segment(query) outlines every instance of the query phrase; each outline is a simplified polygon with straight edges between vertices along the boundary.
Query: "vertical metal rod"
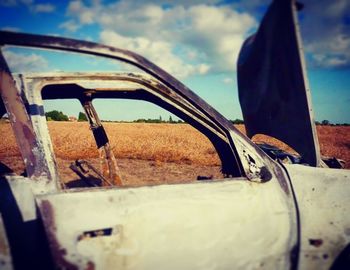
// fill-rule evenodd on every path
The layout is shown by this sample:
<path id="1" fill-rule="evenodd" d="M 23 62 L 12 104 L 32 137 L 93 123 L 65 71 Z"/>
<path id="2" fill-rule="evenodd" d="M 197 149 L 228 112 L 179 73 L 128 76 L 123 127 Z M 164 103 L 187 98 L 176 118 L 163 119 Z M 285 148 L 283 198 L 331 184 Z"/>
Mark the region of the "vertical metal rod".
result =
<path id="1" fill-rule="evenodd" d="M 121 186 L 122 184 L 120 174 L 120 170 L 116 162 L 114 154 L 110 145 L 102 124 L 94 107 L 92 104 L 91 95 L 86 94 L 84 100 L 81 101 L 88 119 L 89 121 L 90 127 L 93 131 L 100 157 L 102 175 L 108 179 L 116 186 Z"/>

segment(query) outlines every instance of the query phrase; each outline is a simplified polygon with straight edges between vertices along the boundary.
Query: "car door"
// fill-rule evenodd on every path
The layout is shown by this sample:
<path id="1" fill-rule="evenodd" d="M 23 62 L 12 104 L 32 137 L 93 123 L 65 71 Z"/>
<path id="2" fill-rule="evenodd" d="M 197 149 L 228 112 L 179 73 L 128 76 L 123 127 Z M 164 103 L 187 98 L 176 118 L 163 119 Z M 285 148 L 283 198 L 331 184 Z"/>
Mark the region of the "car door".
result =
<path id="1" fill-rule="evenodd" d="M 175 268 L 193 269 L 206 268 L 221 269 L 244 268 L 294 268 L 297 261 L 294 250 L 298 237 L 296 212 L 292 191 L 287 174 L 248 139 L 234 128 L 227 120 L 205 102 L 177 80 L 147 60 L 133 53 L 97 44 L 60 38 L 1 32 L 0 37 L 1 44 L 9 44 L 72 51 L 83 53 L 100 55 L 133 63 L 142 68 L 160 82 L 159 88 L 167 87 L 172 91 L 165 91 L 170 98 L 174 93 L 182 96 L 188 112 L 192 107 L 210 128 L 217 138 L 222 138 L 224 147 L 217 147 L 218 152 L 223 156 L 230 152 L 231 158 L 224 168 L 232 168 L 225 179 L 189 184 L 160 185 L 134 188 L 120 187 L 89 189 L 61 190 L 54 170 L 54 161 L 48 137 L 43 144 L 41 131 L 45 130 L 45 118 L 43 114 L 29 108 L 38 108 L 31 98 L 34 89 L 18 89 L 14 84 L 13 78 L 4 61 L 1 66 L 1 95 L 9 115 L 15 115 L 19 109 L 27 121 L 32 140 L 22 152 L 22 156 L 30 166 L 28 177 L 36 185 L 51 183 L 54 188 L 46 190 L 30 188 L 25 191 L 33 194 L 39 213 L 35 212 L 35 207 L 31 208 L 30 220 L 42 221 L 47 236 L 47 240 L 55 265 L 60 268 L 134 269 Z M 27 178 L 12 180 L 10 176 L 6 176 L 5 181 L 16 183 L 9 189 L 3 189 L 4 193 L 21 193 L 21 185 L 28 185 Z M 26 137 L 26 130 L 15 129 L 19 141 Z M 25 196 L 17 196 L 19 211 L 24 211 L 20 202 Z M 21 124 L 21 119 L 17 122 L 12 116 L 11 121 L 14 126 Z M 34 172 L 48 171 L 45 177 Z M 46 154 L 51 155 L 53 162 L 48 162 Z M 22 107 L 11 106 L 20 102 Z M 169 109 L 175 107 L 168 102 Z M 12 223 L 7 223 L 7 231 Z M 36 160 L 45 160 L 40 164 Z M 41 118 L 41 125 L 36 125 Z M 200 122 L 194 118 L 193 122 Z"/>

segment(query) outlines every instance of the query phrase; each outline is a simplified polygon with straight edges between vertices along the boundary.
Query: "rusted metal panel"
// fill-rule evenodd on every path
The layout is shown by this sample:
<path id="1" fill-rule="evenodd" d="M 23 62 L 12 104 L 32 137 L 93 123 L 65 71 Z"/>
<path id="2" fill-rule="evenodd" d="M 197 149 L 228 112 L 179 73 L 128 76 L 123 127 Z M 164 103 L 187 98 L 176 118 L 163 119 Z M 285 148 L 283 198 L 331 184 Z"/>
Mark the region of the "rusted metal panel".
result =
<path id="1" fill-rule="evenodd" d="M 158 80 L 146 74 L 128 73 L 46 73 L 42 74 L 26 74 L 24 78 L 30 83 L 32 90 L 38 94 L 43 87 L 43 98 L 69 98 L 76 97 L 82 100 L 86 92 L 90 94 L 92 98 L 109 98 L 115 97 L 112 92 L 129 92 L 134 91 L 136 95 L 143 90 L 147 91 L 151 95 L 173 108 L 179 109 L 184 115 L 188 115 L 189 124 L 197 123 L 206 129 L 200 129 L 213 143 L 218 152 L 223 165 L 223 173 L 228 175 L 237 176 L 237 165 L 235 165 L 234 151 L 231 147 L 233 141 L 242 154 L 243 162 L 247 168 L 246 175 L 255 181 L 259 181 L 261 168 L 264 167 L 264 162 L 270 163 L 266 160 L 263 162 L 264 153 L 259 152 L 260 156 L 255 153 L 260 150 L 245 138 L 242 138 L 236 134 L 233 126 L 231 124 L 228 135 L 226 130 L 215 122 L 212 118 L 207 116 L 195 106 L 190 101 L 186 96 L 180 95 L 171 88 L 163 84 Z M 251 156 L 257 163 L 253 164 L 246 157 L 249 151 Z M 66 87 L 71 84 L 77 86 L 76 88 Z M 223 145 L 227 146 L 227 151 L 223 151 Z M 59 85 L 67 85 L 59 89 Z M 255 167 L 254 172 L 251 171 L 253 166 Z M 264 172 L 267 168 L 271 167 L 265 167 Z"/>
<path id="2" fill-rule="evenodd" d="M 239 97 L 248 136 L 252 137 L 257 134 L 265 134 L 276 138 L 291 146 L 302 156 L 303 162 L 315 166 L 321 166 L 319 145 L 313 115 L 310 90 L 307 77 L 304 58 L 295 9 L 295 1 L 274 1 L 267 12 L 257 33 L 246 40 L 241 50 L 237 66 L 238 76 Z"/>
<path id="3" fill-rule="evenodd" d="M 2 53 L 0 51 L 0 94 L 9 116 L 16 140 L 23 158 L 27 173 L 29 177 L 38 176 L 46 172 L 36 168 L 39 156 L 35 155 L 35 151 L 37 148 L 35 136 L 31 122 L 28 116 L 21 96 L 17 89 Z"/>
<path id="4" fill-rule="evenodd" d="M 237 171 L 236 166 L 232 157 L 233 153 L 226 152 L 222 151 L 222 146 L 218 145 L 217 141 L 221 141 L 228 148 L 228 142 L 224 132 L 207 117 L 193 106 L 184 98 L 175 93 L 170 89 L 146 74 L 124 73 L 40 73 L 36 74 L 15 75 L 15 78 L 25 87 L 23 87 L 30 104 L 34 103 L 37 107 L 41 107 L 43 103 L 41 95 L 45 98 L 78 98 L 83 101 L 85 95 L 89 95 L 93 98 L 116 98 L 116 93 L 138 92 L 147 91 L 149 95 L 162 101 L 169 106 L 187 116 L 189 123 L 194 125 L 197 128 L 201 126 L 200 131 L 207 135 L 211 140 L 216 139 L 212 142 L 218 150 L 219 155 L 223 163 L 223 173 L 230 175 Z M 52 161 L 53 157 L 52 145 L 49 136 L 45 117 L 40 115 L 31 115 L 32 121 L 35 121 L 34 129 L 40 140 L 39 140 L 42 151 L 46 156 L 47 161 Z M 55 170 L 55 164 L 49 162 L 49 168 Z M 77 87 L 70 87 L 70 85 L 77 85 Z M 160 105 L 157 101 L 148 100 L 157 103 Z M 87 114 L 92 116 L 92 113 Z"/>
<path id="5" fill-rule="evenodd" d="M 147 91 L 148 95 L 148 101 L 156 103 L 162 107 L 162 103 L 167 104 L 167 109 L 176 114 L 176 110 L 182 114 L 177 116 L 181 117 L 186 116 L 189 123 L 193 125 L 207 136 L 213 142 L 214 146 L 217 150 L 222 161 L 224 174 L 236 176 L 238 174 L 232 150 L 229 150 L 229 141 L 225 136 L 225 132 L 221 129 L 209 118 L 190 104 L 187 100 L 159 82 L 146 74 L 124 73 L 55 73 L 43 74 L 28 74 L 21 76 L 26 86 L 24 89 L 28 96 L 35 96 L 34 102 L 39 105 L 42 104 L 41 93 L 44 99 L 51 98 L 78 98 L 83 101 L 85 95 L 89 95 L 93 98 L 117 98 L 116 94 L 120 93 L 124 94 L 133 92 L 134 98 L 143 99 L 147 97 L 141 92 Z M 44 145 L 49 145 L 52 149 L 48 134 L 46 121 L 44 117 L 36 116 L 31 116 L 42 122 L 39 133 L 46 142 Z M 223 146 L 227 148 L 227 151 L 223 151 Z M 40 128 L 37 124 L 34 128 Z M 128 98 L 128 96 L 123 96 L 123 98 Z"/>
<path id="6" fill-rule="evenodd" d="M 24 76 L 20 74 L 14 74 L 13 77 L 16 83 L 17 89 L 20 89 L 21 96 L 23 101 L 35 135 L 36 145 L 36 152 L 39 158 L 40 162 L 37 166 L 36 170 L 44 170 L 47 172 L 42 176 L 48 179 L 53 181 L 58 188 L 59 185 L 58 176 L 55 159 L 53 153 L 53 148 L 50 140 L 46 118 L 44 112 L 43 104 L 40 93 L 39 93 L 33 89 L 33 85 Z"/>
<path id="7" fill-rule="evenodd" d="M 22 88 L 17 86 L 11 73 L 1 52 L 0 53 L 0 95 L 10 119 L 11 125 L 14 131 L 14 134 L 25 165 L 28 177 L 35 179 L 46 179 L 45 181 L 50 182 L 52 179 L 56 185 L 56 182 L 48 166 L 47 159 L 42 154 L 40 144 L 38 140 L 40 140 L 40 136 L 35 133 L 30 116 L 29 116 L 25 105 L 28 105 L 26 98 L 21 92 Z"/>

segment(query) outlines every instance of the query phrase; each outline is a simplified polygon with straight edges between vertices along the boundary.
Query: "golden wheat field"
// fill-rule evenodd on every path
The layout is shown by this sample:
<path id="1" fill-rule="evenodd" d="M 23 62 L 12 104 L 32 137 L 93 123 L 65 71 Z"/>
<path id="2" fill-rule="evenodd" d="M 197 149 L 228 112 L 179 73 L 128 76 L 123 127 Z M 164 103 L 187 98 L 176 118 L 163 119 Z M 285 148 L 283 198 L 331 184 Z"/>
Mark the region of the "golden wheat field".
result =
<path id="1" fill-rule="evenodd" d="M 205 165 L 220 165 L 219 160 L 214 149 L 206 138 L 189 125 L 185 124 L 172 124 L 120 123 L 105 123 L 104 126 L 109 138 L 110 143 L 117 158 L 122 158 L 148 160 L 164 162 L 170 162 Z M 94 139 L 87 123 L 77 122 L 73 123 L 67 122 L 49 122 L 49 131 L 53 139 L 54 150 L 57 157 L 66 159 L 89 158 L 98 157 L 98 153 Z"/>
<path id="2" fill-rule="evenodd" d="M 151 181 L 165 181 L 164 174 L 172 174 L 174 179 L 183 176 L 194 178 L 199 175 L 212 175 L 220 178 L 220 161 L 215 150 L 207 138 L 187 124 L 157 124 L 135 123 L 104 123 L 109 139 L 121 170 L 130 183 L 134 180 L 143 177 L 148 173 Z M 98 154 L 92 134 L 87 123 L 81 122 L 48 122 L 51 137 L 61 176 L 67 182 L 72 173 L 69 168 L 69 163 L 76 159 L 88 159 L 97 164 Z M 342 126 L 318 126 L 317 128 L 322 155 L 335 157 L 345 160 L 346 168 L 350 168 L 350 127 Z M 0 144 L 0 160 L 18 173 L 24 169 L 16 143 L 9 123 L 0 123 L 0 130 L 2 137 Z M 257 136 L 256 140 L 260 141 L 265 139 L 268 143 L 276 145 L 285 150 L 291 149 L 275 140 L 267 139 L 261 136 Z M 242 132 L 245 132 L 243 124 L 236 127 Z"/>

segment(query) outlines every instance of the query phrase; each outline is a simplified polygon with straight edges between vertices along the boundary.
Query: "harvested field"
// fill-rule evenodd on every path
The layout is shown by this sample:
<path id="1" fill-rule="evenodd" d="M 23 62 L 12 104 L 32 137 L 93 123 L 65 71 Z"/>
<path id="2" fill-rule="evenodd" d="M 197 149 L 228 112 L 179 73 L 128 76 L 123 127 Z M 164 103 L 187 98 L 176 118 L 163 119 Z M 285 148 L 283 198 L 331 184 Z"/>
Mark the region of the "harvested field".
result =
<path id="1" fill-rule="evenodd" d="M 169 183 L 179 179 L 186 180 L 190 179 L 195 180 L 198 175 L 220 178 L 220 161 L 211 143 L 201 134 L 189 125 L 184 124 L 104 123 L 105 127 L 122 173 L 123 179 L 127 185 L 135 185 L 151 183 Z M 88 160 L 98 167 L 98 155 L 93 138 L 87 123 L 75 122 L 49 122 L 49 129 L 53 142 L 55 154 L 58 161 L 61 177 L 64 182 L 77 178 L 69 168 L 69 162 L 79 158 Z M 319 137 L 322 155 L 335 157 L 345 160 L 346 168 L 350 169 L 350 127 L 342 126 L 318 126 L 317 130 Z M 17 173 L 21 173 L 24 167 L 9 123 L 1 122 L 0 127 L 2 138 L 0 145 L 0 160 L 11 168 Z M 264 140 L 268 143 L 274 144 L 283 149 L 289 151 L 289 147 L 275 140 L 258 135 L 255 140 L 260 141 Z M 244 132 L 244 125 L 236 126 L 240 131 Z"/>
<path id="2" fill-rule="evenodd" d="M 221 165 L 216 152 L 209 141 L 200 133 L 189 125 L 185 124 L 171 124 L 119 123 L 105 123 L 104 126 L 109 137 L 110 143 L 117 158 L 122 158 L 148 160 L 162 162 L 171 162 L 188 164 L 209 165 Z M 49 122 L 49 130 L 53 140 L 54 150 L 57 157 L 64 159 L 91 158 L 98 158 L 98 153 L 94 139 L 87 123 L 77 122 Z"/>

